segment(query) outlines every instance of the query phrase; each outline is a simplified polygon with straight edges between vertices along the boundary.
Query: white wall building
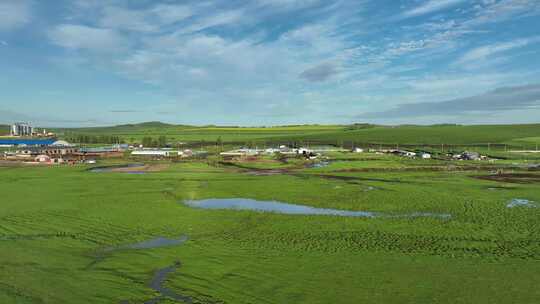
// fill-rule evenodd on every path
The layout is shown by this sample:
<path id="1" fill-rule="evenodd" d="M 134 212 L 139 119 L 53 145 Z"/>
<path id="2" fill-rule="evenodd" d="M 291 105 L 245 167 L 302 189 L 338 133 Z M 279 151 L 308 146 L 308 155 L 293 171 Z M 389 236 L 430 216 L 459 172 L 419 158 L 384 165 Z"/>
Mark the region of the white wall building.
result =
<path id="1" fill-rule="evenodd" d="M 167 150 L 136 150 L 131 152 L 132 157 L 133 156 L 137 156 L 158 157 L 167 157 L 182 156 L 183 152 L 179 151 Z"/>

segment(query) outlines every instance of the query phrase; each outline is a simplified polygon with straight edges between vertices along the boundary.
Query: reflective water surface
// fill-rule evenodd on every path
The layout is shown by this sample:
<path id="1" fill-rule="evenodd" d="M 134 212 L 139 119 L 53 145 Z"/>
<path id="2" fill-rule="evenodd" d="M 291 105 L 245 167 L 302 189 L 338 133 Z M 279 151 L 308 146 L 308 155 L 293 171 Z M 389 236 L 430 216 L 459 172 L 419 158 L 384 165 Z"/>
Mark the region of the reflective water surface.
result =
<path id="1" fill-rule="evenodd" d="M 350 217 L 365 217 L 369 218 L 380 217 L 392 217 L 396 218 L 403 217 L 425 217 L 450 218 L 451 214 L 445 214 L 418 212 L 407 214 L 386 214 L 378 212 L 362 211 L 352 211 L 335 209 L 319 208 L 309 206 L 292 204 L 275 201 L 263 201 L 241 198 L 234 198 L 232 199 L 216 199 L 190 200 L 184 201 L 184 204 L 195 208 L 208 209 L 221 209 L 244 210 L 250 210 L 262 212 L 269 212 L 285 214 L 300 215 L 324 215 Z"/>
<path id="2" fill-rule="evenodd" d="M 525 199 L 512 199 L 506 206 L 507 208 L 522 207 L 526 207 L 533 208 L 537 207 L 536 203 L 532 201 Z"/>

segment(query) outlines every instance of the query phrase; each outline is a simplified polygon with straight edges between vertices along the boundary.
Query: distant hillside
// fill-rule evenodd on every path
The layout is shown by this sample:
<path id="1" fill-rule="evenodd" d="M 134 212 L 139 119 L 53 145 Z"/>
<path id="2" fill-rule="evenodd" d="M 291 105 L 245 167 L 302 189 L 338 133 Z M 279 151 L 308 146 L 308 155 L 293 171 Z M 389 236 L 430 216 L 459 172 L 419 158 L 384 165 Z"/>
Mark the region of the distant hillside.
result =
<path id="1" fill-rule="evenodd" d="M 303 141 L 334 144 L 344 142 L 394 144 L 488 144 L 504 143 L 533 146 L 540 142 L 540 124 L 502 125 L 463 125 L 443 124 L 428 126 L 411 125 L 391 126 L 385 126 L 366 124 L 336 125 L 297 125 L 266 127 L 211 126 L 197 126 L 175 125 L 158 122 L 146 122 L 138 124 L 129 124 L 107 127 L 60 129 L 55 130 L 59 135 L 76 134 L 101 135 L 117 136 L 129 142 L 133 141 L 138 142 L 144 137 L 156 137 L 164 135 L 171 141 L 194 142 L 204 141 L 213 142 L 219 139 L 224 142 L 246 143 L 251 142 L 281 142 L 286 143 Z"/>
<path id="2" fill-rule="evenodd" d="M 488 143 L 509 143 L 518 144 L 521 142 L 526 142 L 531 143 L 536 137 L 540 142 L 540 124 L 523 124 L 519 125 L 444 125 L 422 126 L 409 125 L 403 126 L 377 126 L 368 128 L 356 129 L 347 129 L 329 133 L 321 134 L 311 134 L 300 138 L 290 137 L 279 138 L 284 141 L 298 139 L 305 140 L 329 142 L 344 141 L 363 143 L 412 144 L 465 144 Z"/>
<path id="3" fill-rule="evenodd" d="M 62 137 L 71 134 L 106 135 L 122 137 L 126 141 L 139 141 L 146 136 L 155 137 L 163 135 L 172 140 L 189 142 L 196 141 L 216 141 L 220 139 L 227 142 L 243 142 L 257 140 L 261 140 L 268 137 L 291 136 L 303 136 L 311 134 L 318 134 L 326 132 L 333 132 L 344 129 L 344 126 L 321 125 L 297 125 L 293 126 L 259 127 L 219 126 L 199 126 L 175 125 L 158 122 L 146 122 L 137 124 L 129 124 L 107 127 L 79 128 L 65 128 L 52 130 Z"/>
<path id="4" fill-rule="evenodd" d="M 57 128 L 52 130 L 58 133 L 71 132 L 79 133 L 106 134 L 119 134 L 146 133 L 150 133 L 162 131 L 173 128 L 184 127 L 180 125 L 175 125 L 159 122 L 143 122 L 145 123 L 131 124 L 126 124 L 113 126 L 101 127 L 72 128 Z"/>

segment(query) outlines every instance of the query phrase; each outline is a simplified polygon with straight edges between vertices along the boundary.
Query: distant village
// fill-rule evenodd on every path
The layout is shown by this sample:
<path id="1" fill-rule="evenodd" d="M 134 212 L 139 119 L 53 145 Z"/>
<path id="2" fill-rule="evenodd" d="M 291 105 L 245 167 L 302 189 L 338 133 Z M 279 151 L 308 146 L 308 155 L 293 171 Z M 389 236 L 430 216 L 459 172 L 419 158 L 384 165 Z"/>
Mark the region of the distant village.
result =
<path id="1" fill-rule="evenodd" d="M 142 144 L 114 144 L 103 146 L 97 146 L 93 145 L 88 147 L 70 143 L 64 140 L 57 140 L 56 135 L 43 129 L 36 129 L 28 123 L 16 123 L 11 126 L 10 137 L 0 139 L 0 157 L 1 161 L 19 162 L 30 164 L 71 164 L 84 163 L 93 164 L 101 159 L 129 157 L 155 159 L 172 159 L 196 157 L 204 157 L 209 154 L 205 151 L 195 151 L 191 149 L 181 149 L 148 147 Z M 286 145 L 280 145 L 275 147 L 261 148 L 250 148 L 246 147 L 215 153 L 224 159 L 230 159 L 263 156 L 268 155 L 281 155 L 285 157 L 301 157 L 313 160 L 332 152 L 390 154 L 405 158 L 430 159 L 434 157 L 430 151 L 412 151 L 401 149 L 379 149 L 355 147 L 351 149 L 345 149 L 333 146 L 294 147 Z M 442 156 L 439 152 L 436 157 L 451 160 L 468 160 L 473 161 L 490 159 L 488 157 L 477 152 L 464 151 L 459 153 L 446 153 Z"/>

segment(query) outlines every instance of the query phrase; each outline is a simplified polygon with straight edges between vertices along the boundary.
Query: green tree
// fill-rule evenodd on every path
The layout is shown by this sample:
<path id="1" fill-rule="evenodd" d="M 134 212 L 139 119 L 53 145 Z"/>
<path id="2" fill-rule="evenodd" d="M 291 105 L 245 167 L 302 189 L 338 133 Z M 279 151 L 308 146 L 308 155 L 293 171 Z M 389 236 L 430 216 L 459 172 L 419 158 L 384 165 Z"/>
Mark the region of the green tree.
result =
<path id="1" fill-rule="evenodd" d="M 157 146 L 160 147 L 166 147 L 167 143 L 167 139 L 166 136 L 162 136 L 164 135 L 160 136 L 159 135 L 157 142 Z"/>
<path id="2" fill-rule="evenodd" d="M 142 145 L 145 147 L 151 147 L 153 143 L 153 141 L 152 137 L 143 137 L 142 141 Z"/>

